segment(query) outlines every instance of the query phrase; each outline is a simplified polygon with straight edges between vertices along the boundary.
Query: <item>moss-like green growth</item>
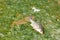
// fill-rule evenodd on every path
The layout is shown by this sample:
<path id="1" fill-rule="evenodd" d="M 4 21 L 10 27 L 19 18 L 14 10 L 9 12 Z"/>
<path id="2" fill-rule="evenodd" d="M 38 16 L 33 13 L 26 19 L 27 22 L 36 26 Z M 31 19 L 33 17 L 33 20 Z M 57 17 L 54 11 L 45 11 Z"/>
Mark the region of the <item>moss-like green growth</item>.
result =
<path id="1" fill-rule="evenodd" d="M 60 0 L 0 0 L 0 40 L 60 40 Z M 24 24 L 16 26 L 16 24 L 11 30 L 10 26 L 12 21 L 13 22 L 15 19 L 16 21 L 21 19 L 27 16 L 29 16 L 30 15 L 34 15 L 35 16 L 35 20 L 36 20 L 40 21 L 44 28 L 45 33 L 42 35 L 37 32 L 38 31 L 33 30 L 33 29 L 29 23 Z M 38 10 L 39 8 L 40 11 L 36 11 L 36 9 Z M 35 9 L 33 8 L 34 6 L 35 8 Z"/>

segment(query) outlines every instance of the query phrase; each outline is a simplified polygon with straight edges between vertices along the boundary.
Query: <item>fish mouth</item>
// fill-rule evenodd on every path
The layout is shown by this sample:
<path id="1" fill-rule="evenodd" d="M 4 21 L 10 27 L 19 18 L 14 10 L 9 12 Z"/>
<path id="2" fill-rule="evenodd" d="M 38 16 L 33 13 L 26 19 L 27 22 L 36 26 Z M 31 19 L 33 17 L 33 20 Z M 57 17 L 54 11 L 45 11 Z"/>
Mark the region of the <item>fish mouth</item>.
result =
<path id="1" fill-rule="evenodd" d="M 44 34 L 43 30 L 41 33 L 40 31 L 40 34 Z"/>
<path id="2" fill-rule="evenodd" d="M 45 34 L 44 33 L 43 29 L 37 29 L 35 30 L 41 34 Z"/>

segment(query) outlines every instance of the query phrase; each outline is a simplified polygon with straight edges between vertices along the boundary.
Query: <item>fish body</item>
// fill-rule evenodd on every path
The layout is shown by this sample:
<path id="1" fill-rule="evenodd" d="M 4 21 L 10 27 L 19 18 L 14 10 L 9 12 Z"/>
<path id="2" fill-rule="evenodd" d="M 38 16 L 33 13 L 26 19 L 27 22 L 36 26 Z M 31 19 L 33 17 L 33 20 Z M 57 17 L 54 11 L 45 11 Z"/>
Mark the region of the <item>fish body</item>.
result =
<path id="1" fill-rule="evenodd" d="M 33 28 L 35 30 L 42 34 L 43 34 L 44 30 L 43 32 L 43 26 L 40 24 L 39 24 L 33 20 L 31 18 L 30 20 L 31 24 L 30 24 Z"/>

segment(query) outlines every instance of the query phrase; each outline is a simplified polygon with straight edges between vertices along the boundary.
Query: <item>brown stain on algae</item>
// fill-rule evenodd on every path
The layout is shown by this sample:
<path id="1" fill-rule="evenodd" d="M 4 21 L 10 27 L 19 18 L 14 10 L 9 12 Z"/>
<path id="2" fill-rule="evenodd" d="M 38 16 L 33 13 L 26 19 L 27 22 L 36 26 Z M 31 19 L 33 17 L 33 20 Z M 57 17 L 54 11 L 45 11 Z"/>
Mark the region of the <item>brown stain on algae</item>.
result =
<path id="1" fill-rule="evenodd" d="M 14 25 L 18 25 L 25 24 L 30 21 L 28 20 L 30 16 L 26 16 L 28 17 L 25 17 L 17 21 L 14 21 L 12 22 L 10 27 L 14 27 Z M 34 16 L 32 16 L 32 19 L 34 19 Z"/>

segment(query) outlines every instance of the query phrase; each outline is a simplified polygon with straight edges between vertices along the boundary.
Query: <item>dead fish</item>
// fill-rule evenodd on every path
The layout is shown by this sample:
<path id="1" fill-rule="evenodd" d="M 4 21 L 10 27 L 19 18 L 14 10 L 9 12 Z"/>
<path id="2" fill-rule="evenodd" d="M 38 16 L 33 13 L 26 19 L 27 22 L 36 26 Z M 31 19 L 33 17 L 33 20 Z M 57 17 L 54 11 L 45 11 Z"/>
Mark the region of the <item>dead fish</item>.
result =
<path id="1" fill-rule="evenodd" d="M 31 19 L 33 18 L 29 18 L 29 19 L 31 23 L 30 25 L 32 26 L 34 30 L 38 31 L 39 33 L 43 34 L 44 32 L 43 26 L 40 24 L 39 24 L 33 20 Z"/>

